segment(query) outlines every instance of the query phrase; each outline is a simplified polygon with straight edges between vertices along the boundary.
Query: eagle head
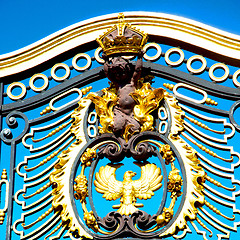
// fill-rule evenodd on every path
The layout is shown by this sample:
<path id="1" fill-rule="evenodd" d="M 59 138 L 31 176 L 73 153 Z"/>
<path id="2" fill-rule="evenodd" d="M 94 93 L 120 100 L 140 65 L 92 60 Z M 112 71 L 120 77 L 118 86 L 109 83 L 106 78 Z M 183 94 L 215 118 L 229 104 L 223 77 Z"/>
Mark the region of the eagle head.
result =
<path id="1" fill-rule="evenodd" d="M 126 171 L 124 174 L 123 179 L 126 180 L 132 180 L 132 176 L 133 177 L 137 174 L 135 172 L 131 171 Z"/>

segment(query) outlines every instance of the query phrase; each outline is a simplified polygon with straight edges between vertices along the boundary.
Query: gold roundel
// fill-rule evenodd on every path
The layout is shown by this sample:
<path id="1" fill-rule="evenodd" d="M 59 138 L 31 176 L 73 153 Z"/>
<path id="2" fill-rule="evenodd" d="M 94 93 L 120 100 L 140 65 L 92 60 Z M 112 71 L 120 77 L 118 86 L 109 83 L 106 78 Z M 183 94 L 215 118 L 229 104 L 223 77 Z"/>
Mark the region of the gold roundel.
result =
<path id="1" fill-rule="evenodd" d="M 105 61 L 100 57 L 100 53 L 102 50 L 102 48 L 100 47 L 98 47 L 95 52 L 94 55 L 95 58 L 98 63 L 103 64 L 104 64 Z"/>
<path id="2" fill-rule="evenodd" d="M 237 79 L 240 73 L 240 69 L 236 71 L 233 75 L 233 82 L 236 87 L 240 87 L 240 83 Z"/>
<path id="3" fill-rule="evenodd" d="M 90 68 L 92 63 L 91 58 L 88 54 L 84 53 L 79 53 L 81 54 L 77 54 L 74 58 L 73 57 L 72 64 L 75 70 L 76 69 L 78 71 L 82 71 L 86 70 Z M 77 65 L 77 61 L 80 59 L 86 59 L 87 61 L 86 65 L 82 67 L 81 67 Z"/>
<path id="4" fill-rule="evenodd" d="M 51 72 L 51 76 L 52 76 L 54 80 L 58 81 L 62 81 L 68 78 L 70 74 L 70 68 L 64 63 L 59 63 L 57 64 L 56 64 L 52 67 Z M 61 69 L 61 68 L 65 70 L 66 71 L 64 75 L 65 76 L 59 77 L 56 75 L 56 70 Z"/>
<path id="5" fill-rule="evenodd" d="M 168 50 L 167 51 L 165 54 L 165 62 L 169 65 L 173 66 L 177 66 L 181 65 L 184 59 L 184 54 L 182 50 L 178 48 L 172 48 Z M 173 54 L 174 53 L 178 53 L 180 58 L 178 59 L 180 60 L 175 61 L 171 61 L 169 58 L 171 54 Z"/>
<path id="6" fill-rule="evenodd" d="M 24 97 L 25 97 L 26 93 L 26 88 L 24 84 L 20 82 L 14 82 L 10 84 L 7 89 L 7 94 L 10 99 L 14 100 L 18 100 Z M 13 95 L 12 93 L 12 89 L 17 87 L 20 87 L 22 91 L 19 95 Z"/>
<path id="7" fill-rule="evenodd" d="M 162 49 L 161 51 L 161 47 L 158 44 L 154 43 L 150 43 L 146 44 L 143 48 L 143 52 L 144 51 L 146 52 L 143 57 L 144 57 L 145 60 L 151 61 L 155 61 L 159 59 L 161 55 Z M 152 48 L 153 48 L 157 50 L 157 53 L 155 55 L 151 57 L 147 55 L 147 51 L 148 49 Z"/>
<path id="8" fill-rule="evenodd" d="M 46 89 L 47 88 L 49 83 L 48 78 L 46 75 L 42 74 L 36 74 L 32 76 L 29 81 L 29 85 L 32 90 L 36 92 L 40 92 Z M 44 80 L 44 84 L 40 87 L 36 87 L 34 84 L 34 82 L 38 79 L 40 78 Z"/>
<path id="9" fill-rule="evenodd" d="M 205 58 L 200 55 L 195 55 L 191 57 L 190 57 L 187 62 L 187 67 L 188 71 L 194 74 L 200 74 L 204 72 L 207 66 L 207 63 Z M 203 64 L 202 65 L 200 68 L 196 69 L 192 68 L 191 64 L 195 61 L 199 61 Z"/>
<path id="10" fill-rule="evenodd" d="M 209 76 L 211 79 L 212 80 L 216 82 L 221 82 L 225 81 L 228 77 L 229 73 L 229 69 L 225 64 L 221 63 L 217 63 L 213 65 L 212 65 L 209 70 Z M 223 69 L 224 71 L 224 75 L 220 77 L 216 77 L 214 74 L 214 71 L 217 69 Z"/>

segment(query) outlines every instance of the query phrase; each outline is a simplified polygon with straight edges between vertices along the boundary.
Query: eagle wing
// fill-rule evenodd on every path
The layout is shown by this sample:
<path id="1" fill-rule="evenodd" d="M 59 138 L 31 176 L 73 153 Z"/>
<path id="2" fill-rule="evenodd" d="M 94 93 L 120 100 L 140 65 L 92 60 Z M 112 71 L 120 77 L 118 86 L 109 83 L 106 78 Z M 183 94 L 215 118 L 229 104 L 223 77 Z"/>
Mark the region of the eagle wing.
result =
<path id="1" fill-rule="evenodd" d="M 155 191 L 161 188 L 162 184 L 161 184 L 163 177 L 161 174 L 161 170 L 154 164 L 147 164 L 143 166 L 141 166 L 141 177 L 139 180 L 133 181 L 133 184 L 135 192 L 135 197 L 141 199 L 145 199 L 145 200 L 150 198 L 154 195 L 153 191 Z"/>
<path id="2" fill-rule="evenodd" d="M 100 167 L 99 172 L 96 173 L 95 178 L 94 184 L 96 188 L 96 191 L 103 194 L 103 197 L 107 199 L 105 200 L 115 200 L 120 197 L 121 197 L 122 193 L 123 183 L 119 181 L 116 180 L 116 176 L 115 173 L 116 169 L 120 167 L 122 165 L 120 164 L 117 165 L 113 167 L 109 165 L 104 166 Z"/>

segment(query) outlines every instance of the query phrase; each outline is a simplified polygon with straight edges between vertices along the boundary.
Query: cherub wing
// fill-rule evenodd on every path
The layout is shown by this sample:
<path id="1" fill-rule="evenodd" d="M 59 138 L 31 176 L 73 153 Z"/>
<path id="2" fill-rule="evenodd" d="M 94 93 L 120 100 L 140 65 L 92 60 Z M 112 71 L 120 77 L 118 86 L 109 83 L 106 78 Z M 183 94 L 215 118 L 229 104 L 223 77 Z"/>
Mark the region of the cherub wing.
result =
<path id="1" fill-rule="evenodd" d="M 96 179 L 94 182 L 95 188 L 96 186 L 96 191 L 103 194 L 103 197 L 107 199 L 105 200 L 115 200 L 120 197 L 121 197 L 122 193 L 122 189 L 123 185 L 122 182 L 116 180 L 115 173 L 116 169 L 121 166 L 119 165 L 113 167 L 109 165 L 104 166 L 100 167 L 99 172 L 96 173 Z"/>
<path id="2" fill-rule="evenodd" d="M 139 198 L 140 199 L 145 199 L 145 200 L 150 198 L 154 195 L 153 191 L 155 191 L 161 188 L 162 184 L 161 184 L 163 177 L 161 174 L 161 170 L 154 164 L 147 164 L 143 166 L 141 166 L 141 177 L 139 180 L 133 181 L 134 191 L 135 189 L 135 197 Z"/>

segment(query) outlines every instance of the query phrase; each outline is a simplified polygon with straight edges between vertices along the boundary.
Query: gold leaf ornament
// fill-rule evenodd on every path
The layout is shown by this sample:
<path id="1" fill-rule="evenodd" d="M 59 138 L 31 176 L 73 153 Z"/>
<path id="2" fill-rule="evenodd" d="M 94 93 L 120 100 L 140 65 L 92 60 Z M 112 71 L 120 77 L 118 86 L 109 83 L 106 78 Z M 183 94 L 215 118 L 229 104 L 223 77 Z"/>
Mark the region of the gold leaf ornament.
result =
<path id="1" fill-rule="evenodd" d="M 154 119 L 152 115 L 150 115 L 151 112 L 158 108 L 159 104 L 159 102 L 163 99 L 165 90 L 161 88 L 156 89 L 152 90 L 152 88 L 149 82 L 145 83 L 143 83 L 141 88 L 130 94 L 134 100 L 135 100 L 136 104 L 134 107 L 134 118 L 142 125 L 141 128 L 141 132 L 146 131 L 150 131 L 154 130 L 153 125 Z"/>

